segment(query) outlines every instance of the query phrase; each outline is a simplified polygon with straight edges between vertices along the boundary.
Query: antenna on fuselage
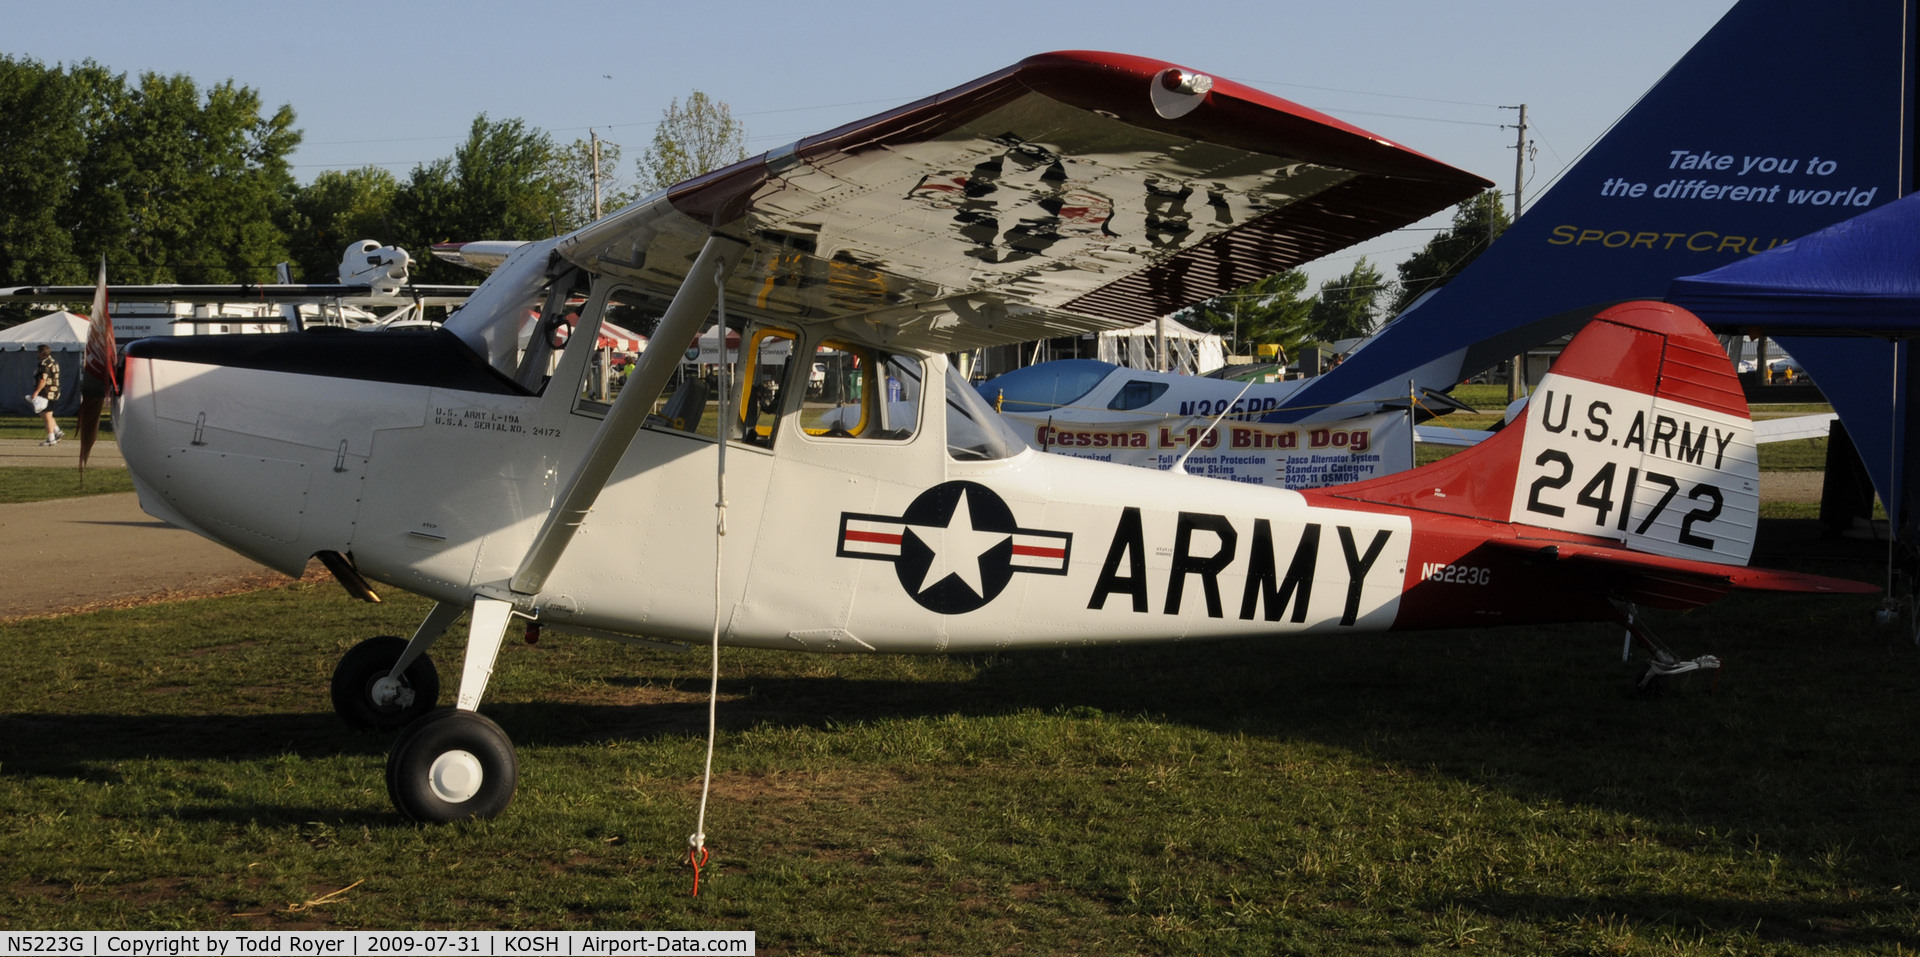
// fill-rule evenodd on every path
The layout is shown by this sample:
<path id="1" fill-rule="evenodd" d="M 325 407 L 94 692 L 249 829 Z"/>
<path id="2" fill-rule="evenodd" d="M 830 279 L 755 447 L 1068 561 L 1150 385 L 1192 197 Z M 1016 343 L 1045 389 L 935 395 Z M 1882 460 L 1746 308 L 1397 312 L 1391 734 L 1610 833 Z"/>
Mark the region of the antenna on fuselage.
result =
<path id="1" fill-rule="evenodd" d="M 1224 408 L 1210 421 L 1206 429 L 1192 438 L 1187 449 L 1173 464 L 1167 471 L 1188 474 L 1184 467 L 1186 461 L 1204 442 L 1207 436 L 1213 433 L 1222 419 L 1239 405 L 1240 401 L 1255 382 L 1250 377 L 1233 401 L 1225 404 Z"/>

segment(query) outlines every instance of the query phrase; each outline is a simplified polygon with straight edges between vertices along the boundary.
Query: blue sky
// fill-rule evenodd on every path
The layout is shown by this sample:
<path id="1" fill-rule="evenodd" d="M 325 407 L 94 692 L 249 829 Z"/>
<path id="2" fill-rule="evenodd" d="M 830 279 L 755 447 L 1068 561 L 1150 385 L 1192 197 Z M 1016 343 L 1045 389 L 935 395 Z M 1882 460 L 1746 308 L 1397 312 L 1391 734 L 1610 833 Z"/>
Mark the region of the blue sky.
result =
<path id="1" fill-rule="evenodd" d="M 403 3 L 0 1 L 0 52 L 56 63 L 91 58 L 119 72 L 186 72 L 205 84 L 228 78 L 259 90 L 269 106 L 292 104 L 306 140 L 292 160 L 302 181 L 326 169 L 382 164 L 403 177 L 412 166 L 450 153 L 476 114 L 521 118 L 565 143 L 595 128 L 637 157 L 668 101 L 697 89 L 728 103 L 748 128 L 750 151 L 762 151 L 972 79 L 1040 51 L 1096 48 L 1164 59 L 1290 98 L 1512 188 L 1514 111 L 1498 107 L 1527 102 L 1537 148 L 1525 193 L 1535 196 L 1731 7 L 1734 0 L 1456 0 L 1450 3 L 1355 0 L 1336 2 L 974 2 L 939 6 L 896 2 L 695 4 L 639 2 Z M 1386 271 L 1424 244 L 1443 216 L 1309 267 L 1317 280 L 1338 274 L 1365 252 Z"/>

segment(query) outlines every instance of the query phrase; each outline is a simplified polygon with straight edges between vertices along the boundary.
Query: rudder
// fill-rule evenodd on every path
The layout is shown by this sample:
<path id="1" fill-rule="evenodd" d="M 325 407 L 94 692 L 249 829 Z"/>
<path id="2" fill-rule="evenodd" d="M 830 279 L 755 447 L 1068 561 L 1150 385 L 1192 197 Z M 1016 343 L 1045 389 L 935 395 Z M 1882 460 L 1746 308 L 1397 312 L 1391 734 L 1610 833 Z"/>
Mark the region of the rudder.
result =
<path id="1" fill-rule="evenodd" d="M 1745 564 L 1751 553 L 1759 505 L 1757 452 L 1743 392 L 1724 353 L 1705 325 L 1684 309 L 1663 303 L 1633 302 L 1606 309 L 1576 336 L 1542 380 L 1524 413 L 1492 439 L 1433 465 L 1400 475 L 1327 491 L 1340 497 L 1560 530 L 1612 540 L 1638 551 L 1726 564 Z"/>

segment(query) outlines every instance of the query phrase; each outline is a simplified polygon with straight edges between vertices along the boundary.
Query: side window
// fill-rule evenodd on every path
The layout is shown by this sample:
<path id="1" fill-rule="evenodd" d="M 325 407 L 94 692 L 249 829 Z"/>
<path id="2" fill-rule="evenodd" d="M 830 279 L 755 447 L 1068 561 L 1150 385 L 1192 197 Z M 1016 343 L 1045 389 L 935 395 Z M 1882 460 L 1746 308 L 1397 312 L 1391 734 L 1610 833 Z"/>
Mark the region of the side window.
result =
<path id="1" fill-rule="evenodd" d="M 917 358 L 892 354 L 857 345 L 828 339 L 816 348 L 806 369 L 805 395 L 801 405 L 802 426 L 808 434 L 822 437 L 901 441 L 912 437 L 917 426 L 922 396 L 922 369 Z"/>
<path id="2" fill-rule="evenodd" d="M 733 387 L 728 436 L 731 440 L 759 447 L 772 447 L 782 402 L 782 391 L 795 350 L 795 334 L 786 330 L 760 326 L 744 333 L 726 329 L 723 350 L 720 330 L 710 325 L 695 341 L 686 345 L 684 356 L 646 422 L 648 427 L 715 437 L 716 433 L 720 362 L 726 362 Z M 658 348 L 670 347 L 662 341 Z"/>
<path id="3" fill-rule="evenodd" d="M 538 297 L 515 309 L 519 360 L 514 372 L 514 379 L 529 391 L 538 394 L 543 393 L 575 326 L 587 295 L 582 274 L 576 269 L 537 291 Z"/>
<path id="4" fill-rule="evenodd" d="M 750 335 L 744 358 L 734 367 L 739 378 L 735 414 L 735 425 L 731 437 L 746 444 L 768 448 L 772 446 L 781 407 L 782 387 L 789 379 L 795 351 L 795 334 L 786 330 L 771 328 L 758 328 Z"/>
<path id="5" fill-rule="evenodd" d="M 1149 405 L 1166 392 L 1171 387 L 1168 383 L 1143 380 L 1131 380 L 1124 384 L 1108 405 L 1109 410 L 1133 410 Z"/>
<path id="6" fill-rule="evenodd" d="M 584 326 L 581 310 L 588 304 L 577 299 L 566 304 L 557 319 L 549 319 L 538 327 L 540 340 L 534 340 L 533 346 L 589 350 L 573 406 L 576 412 L 604 416 L 621 390 L 647 344 L 643 335 L 622 322 L 649 329 L 659 310 L 637 291 L 616 288 L 608 297 L 591 342 L 582 338 Z"/>

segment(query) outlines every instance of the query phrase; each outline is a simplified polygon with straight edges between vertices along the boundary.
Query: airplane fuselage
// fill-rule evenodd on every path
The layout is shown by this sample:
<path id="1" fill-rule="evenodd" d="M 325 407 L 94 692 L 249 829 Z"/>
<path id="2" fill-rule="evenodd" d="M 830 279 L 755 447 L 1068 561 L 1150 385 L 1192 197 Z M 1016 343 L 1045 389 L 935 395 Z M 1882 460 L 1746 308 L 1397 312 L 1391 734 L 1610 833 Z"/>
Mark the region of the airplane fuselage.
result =
<path id="1" fill-rule="evenodd" d="M 1518 560 L 1480 547 L 1503 526 L 1277 489 L 1263 489 L 1024 451 L 996 461 L 959 461 L 948 454 L 940 406 L 931 402 L 912 439 L 868 443 L 812 434 L 787 415 L 769 448 L 733 443 L 726 451 L 727 536 L 718 539 L 723 635 L 727 644 L 820 651 L 930 652 L 1275 634 L 1596 617 L 1592 598 L 1568 594 Z M 454 377 L 333 375 L 250 358 L 228 366 L 184 346 L 132 357 L 115 421 L 145 508 L 291 575 L 322 550 L 347 555 L 367 579 L 456 605 L 502 591 L 601 419 L 566 390 L 528 396 Z M 543 590 L 516 600 L 521 610 L 553 626 L 672 640 L 704 640 L 714 624 L 717 441 L 713 437 L 648 427 L 629 448 Z M 928 395 L 939 395 L 945 361 L 925 356 Z M 377 350 L 400 339 L 354 335 L 357 350 Z"/>

